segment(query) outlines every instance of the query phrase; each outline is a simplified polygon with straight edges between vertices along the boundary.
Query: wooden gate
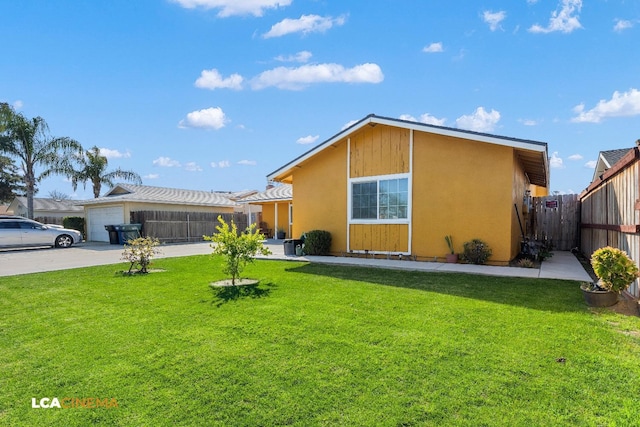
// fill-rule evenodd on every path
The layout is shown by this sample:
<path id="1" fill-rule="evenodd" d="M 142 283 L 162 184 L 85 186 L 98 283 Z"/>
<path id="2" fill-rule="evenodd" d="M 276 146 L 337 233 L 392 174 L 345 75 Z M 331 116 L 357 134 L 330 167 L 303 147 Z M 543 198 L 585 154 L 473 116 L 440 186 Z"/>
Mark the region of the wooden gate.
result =
<path id="1" fill-rule="evenodd" d="M 533 198 L 530 214 L 530 226 L 529 233 L 532 238 L 538 240 L 550 240 L 554 250 L 570 250 L 579 247 L 581 207 L 578 194 L 568 194 Z"/>

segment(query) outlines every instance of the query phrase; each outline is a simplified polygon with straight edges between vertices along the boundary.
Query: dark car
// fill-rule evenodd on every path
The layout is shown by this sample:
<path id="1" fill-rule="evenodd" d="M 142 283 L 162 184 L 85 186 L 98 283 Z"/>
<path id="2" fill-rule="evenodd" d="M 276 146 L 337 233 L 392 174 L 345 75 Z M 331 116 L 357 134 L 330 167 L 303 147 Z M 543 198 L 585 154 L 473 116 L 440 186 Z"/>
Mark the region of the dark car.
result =
<path id="1" fill-rule="evenodd" d="M 82 241 L 82 235 L 79 231 L 75 230 L 49 226 L 23 217 L 11 216 L 0 216 L 0 248 L 17 247 L 52 246 L 66 248 Z"/>

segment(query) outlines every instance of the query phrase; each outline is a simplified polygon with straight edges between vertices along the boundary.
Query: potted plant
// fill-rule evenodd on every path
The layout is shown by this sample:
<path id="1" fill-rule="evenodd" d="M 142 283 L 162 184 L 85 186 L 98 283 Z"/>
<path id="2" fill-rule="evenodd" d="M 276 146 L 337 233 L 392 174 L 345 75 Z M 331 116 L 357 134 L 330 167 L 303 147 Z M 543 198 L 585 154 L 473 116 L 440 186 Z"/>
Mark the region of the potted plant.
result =
<path id="1" fill-rule="evenodd" d="M 627 253 L 619 249 L 607 246 L 597 250 L 592 254 L 591 263 L 595 274 L 600 280 L 596 283 L 582 283 L 581 289 L 588 305 L 598 307 L 604 307 L 613 305 L 617 302 L 619 294 L 630 286 L 638 277 L 639 269 L 633 260 L 628 257 Z"/>
<path id="2" fill-rule="evenodd" d="M 447 263 L 457 263 L 459 258 L 458 254 L 455 253 L 451 235 L 447 235 L 446 237 L 445 235 L 445 240 L 447 243 L 449 249 L 449 253 L 447 253 L 445 257 Z"/>
<path id="3" fill-rule="evenodd" d="M 286 235 L 286 232 L 284 228 L 282 227 L 278 227 L 277 230 L 277 239 L 281 239 L 279 240 L 285 239 Z"/>

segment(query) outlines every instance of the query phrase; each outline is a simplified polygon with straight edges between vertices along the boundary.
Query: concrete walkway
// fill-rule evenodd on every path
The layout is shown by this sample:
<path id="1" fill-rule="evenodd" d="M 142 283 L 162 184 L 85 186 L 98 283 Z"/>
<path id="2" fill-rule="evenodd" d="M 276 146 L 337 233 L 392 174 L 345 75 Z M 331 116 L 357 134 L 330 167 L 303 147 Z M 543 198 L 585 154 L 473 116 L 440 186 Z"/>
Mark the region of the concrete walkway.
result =
<path id="1" fill-rule="evenodd" d="M 260 257 L 267 259 L 275 259 L 305 261 L 328 264 L 361 266 L 419 271 L 431 271 L 465 273 L 498 276 L 532 278 L 555 279 L 591 282 L 591 278 L 577 258 L 570 251 L 554 251 L 552 257 L 543 262 L 540 269 L 463 264 L 461 263 L 455 264 L 436 262 L 427 262 L 403 260 L 396 260 L 350 257 L 316 256 L 284 256 L 283 244 L 279 244 L 271 239 L 267 244 L 273 254 L 267 257 Z"/>
<path id="2" fill-rule="evenodd" d="M 583 281 L 593 281 L 574 255 L 569 252 L 555 251 L 553 257 L 542 263 L 541 269 L 533 269 L 510 267 L 484 266 L 464 264 L 451 264 L 435 262 L 423 262 L 349 257 L 285 256 L 282 241 L 269 240 L 265 243 L 274 254 L 260 258 L 321 263 L 328 264 L 362 266 L 420 271 L 433 271 L 466 273 L 499 276 L 556 279 Z M 66 249 L 41 249 L 0 251 L 0 276 L 5 276 L 77 268 L 89 266 L 121 263 L 122 246 L 103 243 L 88 242 Z M 210 254 L 212 250 L 208 242 L 173 244 L 159 246 L 163 253 L 158 258 Z"/>

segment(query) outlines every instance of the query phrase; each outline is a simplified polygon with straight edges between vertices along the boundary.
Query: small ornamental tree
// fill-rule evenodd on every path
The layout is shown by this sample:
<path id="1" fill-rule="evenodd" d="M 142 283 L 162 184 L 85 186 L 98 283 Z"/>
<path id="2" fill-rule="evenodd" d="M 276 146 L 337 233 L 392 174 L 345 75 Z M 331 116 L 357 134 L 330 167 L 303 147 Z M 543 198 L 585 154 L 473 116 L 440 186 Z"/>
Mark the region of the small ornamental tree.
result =
<path id="1" fill-rule="evenodd" d="M 157 247 L 159 244 L 159 240 L 151 237 L 137 237 L 139 238 L 129 240 L 124 246 L 124 251 L 121 259 L 131 262 L 128 273 L 131 274 L 131 270 L 135 265 L 139 265 L 138 273 L 144 274 L 148 273 L 148 267 L 151 263 L 151 259 L 155 256 L 161 254 L 161 252 Z"/>
<path id="2" fill-rule="evenodd" d="M 204 240 L 211 241 L 211 246 L 215 255 L 222 255 L 224 258 L 223 273 L 231 275 L 232 285 L 235 285 L 236 280 L 244 269 L 247 263 L 252 263 L 255 255 L 259 253 L 266 256 L 272 253 L 268 248 L 264 247 L 262 242 L 266 237 L 256 228 L 256 224 L 252 224 L 248 227 L 242 233 L 238 233 L 236 224 L 232 221 L 230 225 L 224 221 L 222 217 L 218 215 L 218 220 L 221 225 L 216 226 L 217 233 L 210 236 L 203 236 Z"/>

